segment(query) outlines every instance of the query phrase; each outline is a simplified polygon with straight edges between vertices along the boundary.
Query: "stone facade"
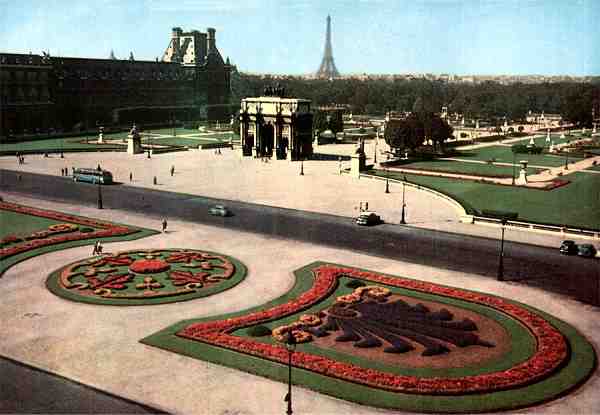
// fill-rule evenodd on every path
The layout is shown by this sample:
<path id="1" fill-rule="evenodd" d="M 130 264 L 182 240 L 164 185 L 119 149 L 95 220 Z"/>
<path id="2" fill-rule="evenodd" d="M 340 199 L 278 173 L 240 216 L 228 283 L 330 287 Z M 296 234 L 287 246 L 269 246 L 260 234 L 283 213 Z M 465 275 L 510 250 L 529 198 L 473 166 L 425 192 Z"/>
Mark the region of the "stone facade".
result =
<path id="1" fill-rule="evenodd" d="M 240 114 L 240 135 L 242 142 L 242 156 L 275 157 L 278 159 L 299 160 L 306 159 L 312 155 L 312 125 L 311 100 L 274 96 L 262 96 L 253 98 L 246 98 L 242 100 Z"/>
<path id="2" fill-rule="evenodd" d="M 134 121 L 141 124 L 205 119 L 228 119 L 231 112 L 229 100 L 231 66 L 223 60 L 216 46 L 215 31 L 209 28 L 207 34 L 196 31 L 185 33 L 175 27 L 172 39 L 161 61 L 137 61 L 131 58 L 127 60 L 54 57 L 44 55 L 0 53 L 0 136 L 14 135 L 61 130 L 69 131 L 74 129 L 95 128 L 97 124 L 106 125 L 130 125 Z M 175 34 L 180 35 L 179 46 L 175 47 Z"/>

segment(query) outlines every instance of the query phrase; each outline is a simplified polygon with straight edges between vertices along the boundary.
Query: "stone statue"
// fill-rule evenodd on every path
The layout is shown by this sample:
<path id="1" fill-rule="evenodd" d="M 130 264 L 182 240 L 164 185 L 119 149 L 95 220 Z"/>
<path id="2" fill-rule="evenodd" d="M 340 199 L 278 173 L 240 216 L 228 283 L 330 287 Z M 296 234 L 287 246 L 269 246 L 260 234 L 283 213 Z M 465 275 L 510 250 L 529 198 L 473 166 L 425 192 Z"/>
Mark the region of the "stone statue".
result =
<path id="1" fill-rule="evenodd" d="M 139 138 L 139 133 L 135 124 L 133 124 L 132 129 L 131 129 L 129 134 L 134 138 Z"/>

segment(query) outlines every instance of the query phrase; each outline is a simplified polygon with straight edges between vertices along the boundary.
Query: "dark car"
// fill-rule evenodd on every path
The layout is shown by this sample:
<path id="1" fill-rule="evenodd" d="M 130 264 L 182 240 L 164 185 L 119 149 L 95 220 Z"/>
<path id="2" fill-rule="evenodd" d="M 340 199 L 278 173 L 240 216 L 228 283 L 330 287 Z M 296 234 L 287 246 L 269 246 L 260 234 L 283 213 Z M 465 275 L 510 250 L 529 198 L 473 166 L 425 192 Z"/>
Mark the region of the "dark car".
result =
<path id="1" fill-rule="evenodd" d="M 582 244 L 578 246 L 578 250 L 577 255 L 584 257 L 591 258 L 596 256 L 596 251 L 595 247 L 591 244 Z"/>
<path id="2" fill-rule="evenodd" d="M 578 248 L 575 242 L 571 240 L 563 240 L 559 249 L 561 254 L 570 255 L 574 255 L 578 254 Z"/>
<path id="3" fill-rule="evenodd" d="M 383 222 L 380 217 L 376 214 L 372 212 L 362 212 L 359 217 L 355 220 L 356 224 L 362 226 L 371 226 L 379 224 Z"/>

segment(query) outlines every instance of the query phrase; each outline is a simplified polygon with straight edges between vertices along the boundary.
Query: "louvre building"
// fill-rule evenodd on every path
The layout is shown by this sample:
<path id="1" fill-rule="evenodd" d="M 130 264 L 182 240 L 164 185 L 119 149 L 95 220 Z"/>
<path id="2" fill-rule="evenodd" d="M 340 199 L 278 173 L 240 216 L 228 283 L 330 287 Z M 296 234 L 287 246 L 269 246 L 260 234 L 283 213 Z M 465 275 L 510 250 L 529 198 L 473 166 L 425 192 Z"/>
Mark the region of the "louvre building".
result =
<path id="1" fill-rule="evenodd" d="M 137 61 L 132 54 L 125 60 L 116 59 L 113 55 L 108 59 L 57 57 L 48 55 L 0 53 L 0 136 L 43 133 L 51 131 L 68 131 L 88 129 L 95 129 L 98 125 L 111 126 L 130 126 L 133 121 L 139 124 L 168 124 L 207 119 L 211 120 L 228 119 L 232 110 L 229 100 L 231 65 L 224 61 L 216 46 L 216 31 L 210 27 L 205 34 L 198 31 L 184 32 L 179 28 L 173 28 L 170 42 L 161 59 L 153 61 Z"/>

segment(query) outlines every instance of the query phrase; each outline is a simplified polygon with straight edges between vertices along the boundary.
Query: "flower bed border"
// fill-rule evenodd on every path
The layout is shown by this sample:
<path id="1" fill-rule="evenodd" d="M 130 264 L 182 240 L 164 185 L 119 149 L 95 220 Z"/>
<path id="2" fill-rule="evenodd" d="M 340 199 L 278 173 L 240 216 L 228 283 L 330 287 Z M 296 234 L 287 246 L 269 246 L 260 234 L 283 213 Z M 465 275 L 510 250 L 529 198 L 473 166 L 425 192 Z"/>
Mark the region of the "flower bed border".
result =
<path id="1" fill-rule="evenodd" d="M 51 251 L 54 246 L 61 244 L 67 244 L 71 246 L 86 245 L 97 239 L 137 239 L 158 233 L 157 231 L 88 218 L 73 215 L 61 212 L 37 208 L 4 201 L 0 201 L 0 210 L 41 217 L 62 222 L 66 222 L 96 228 L 93 232 L 76 232 L 69 234 L 55 233 L 46 238 L 25 240 L 9 247 L 0 249 L 0 259 L 3 264 L 0 268 L 0 276 L 11 266 L 33 256 Z"/>
<path id="2" fill-rule="evenodd" d="M 347 276 L 407 289 L 469 301 L 489 307 L 508 315 L 524 324 L 536 338 L 538 346 L 532 358 L 505 371 L 453 378 L 403 376 L 372 369 L 365 369 L 358 366 L 303 352 L 294 353 L 293 360 L 294 365 L 320 374 L 397 392 L 425 394 L 459 394 L 489 392 L 513 388 L 536 382 L 550 375 L 562 365 L 569 356 L 568 346 L 562 334 L 541 317 L 523 308 L 499 298 L 441 286 L 431 283 L 385 276 L 381 274 L 329 265 L 322 265 L 314 270 L 316 275 L 313 287 L 295 300 L 269 309 L 233 319 L 193 324 L 179 331 L 177 335 L 183 337 L 212 344 L 241 352 L 284 363 L 288 357 L 287 350 L 282 346 L 265 344 L 229 334 L 234 330 L 270 320 L 277 319 L 300 311 L 326 298 L 336 286 L 339 276 Z"/>
<path id="3" fill-rule="evenodd" d="M 52 236 L 41 239 L 32 239 L 8 248 L 4 248 L 0 249 L 0 259 L 21 253 L 44 246 L 66 242 L 79 240 L 128 235 L 138 231 L 134 228 L 110 223 L 92 219 L 78 217 L 60 212 L 39 209 L 8 202 L 0 202 L 0 209 L 28 215 L 37 216 L 55 220 L 89 226 L 102 229 L 91 232 L 56 236 Z"/>

